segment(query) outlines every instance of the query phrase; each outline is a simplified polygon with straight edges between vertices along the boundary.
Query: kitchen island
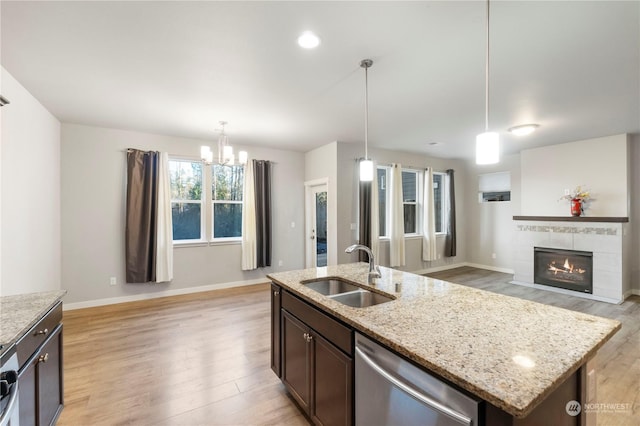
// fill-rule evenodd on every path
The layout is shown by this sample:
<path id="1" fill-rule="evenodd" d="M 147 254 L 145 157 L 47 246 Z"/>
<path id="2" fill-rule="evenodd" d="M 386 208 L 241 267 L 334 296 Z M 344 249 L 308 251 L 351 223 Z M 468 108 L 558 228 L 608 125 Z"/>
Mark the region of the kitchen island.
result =
<path id="1" fill-rule="evenodd" d="M 619 322 L 459 285 L 388 268 L 380 267 L 382 276 L 373 286 L 366 285 L 368 264 L 357 263 L 270 274 L 273 283 L 292 296 L 337 320 L 354 331 L 364 334 L 417 365 L 487 403 L 486 412 L 496 411 L 516 419 L 526 419 L 541 412 L 533 413 L 543 402 L 548 406 L 556 391 L 564 387 L 571 388 L 572 399 L 586 402 L 586 364 L 596 353 L 621 327 Z M 324 277 L 340 277 L 363 288 L 391 296 L 395 300 L 364 308 L 350 307 L 321 294 L 300 283 Z M 556 401 L 555 407 L 561 406 L 563 410 L 568 400 Z M 276 324 L 276 333 L 280 332 L 280 325 Z M 275 347 L 278 356 L 282 348 Z"/>
<path id="2" fill-rule="evenodd" d="M 62 297 L 66 294 L 65 290 L 53 291 L 0 297 L 0 354 L 11 355 L 11 371 L 16 371 L 18 384 L 17 391 L 18 398 L 13 410 L 18 416 L 9 418 L 9 424 L 19 423 L 26 425 L 48 425 L 55 424 L 63 408 L 63 394 Z M 16 379 L 12 378 L 9 383 Z"/>

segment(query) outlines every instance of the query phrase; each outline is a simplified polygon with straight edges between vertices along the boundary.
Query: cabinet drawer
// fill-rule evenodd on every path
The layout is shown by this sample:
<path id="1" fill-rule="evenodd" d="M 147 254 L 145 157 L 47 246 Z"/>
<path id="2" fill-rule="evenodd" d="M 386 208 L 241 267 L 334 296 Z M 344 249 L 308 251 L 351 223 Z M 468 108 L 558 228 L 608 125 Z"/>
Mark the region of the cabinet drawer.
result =
<path id="1" fill-rule="evenodd" d="M 62 302 L 59 302 L 16 343 L 16 350 L 20 366 L 22 367 L 39 347 L 55 329 L 58 324 L 62 321 Z"/>
<path id="2" fill-rule="evenodd" d="M 353 342 L 351 329 L 324 313 L 313 307 L 289 293 L 284 291 L 281 298 L 282 308 L 291 313 L 340 349 L 351 356 L 353 353 Z"/>

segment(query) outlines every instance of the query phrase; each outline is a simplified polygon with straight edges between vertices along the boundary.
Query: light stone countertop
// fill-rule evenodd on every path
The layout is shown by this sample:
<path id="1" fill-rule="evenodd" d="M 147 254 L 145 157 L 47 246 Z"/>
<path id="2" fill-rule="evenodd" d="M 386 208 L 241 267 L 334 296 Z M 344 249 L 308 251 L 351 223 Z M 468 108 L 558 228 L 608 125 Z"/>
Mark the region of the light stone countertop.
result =
<path id="1" fill-rule="evenodd" d="M 13 344 L 36 323 L 66 294 L 66 290 L 33 293 L 0 297 L 0 347 L 5 348 L 9 347 Z"/>
<path id="2" fill-rule="evenodd" d="M 591 358 L 621 327 L 620 322 L 485 291 L 380 266 L 382 276 L 373 287 L 366 285 L 368 266 L 365 262 L 268 274 L 268 278 L 309 302 L 395 350 L 399 353 L 518 418 L 524 418 L 561 384 Z M 301 281 L 323 277 L 342 277 L 363 287 L 395 296 L 396 300 L 365 308 L 353 308 L 328 298 L 302 285 Z M 395 293 L 395 283 L 402 283 L 400 292 Z"/>

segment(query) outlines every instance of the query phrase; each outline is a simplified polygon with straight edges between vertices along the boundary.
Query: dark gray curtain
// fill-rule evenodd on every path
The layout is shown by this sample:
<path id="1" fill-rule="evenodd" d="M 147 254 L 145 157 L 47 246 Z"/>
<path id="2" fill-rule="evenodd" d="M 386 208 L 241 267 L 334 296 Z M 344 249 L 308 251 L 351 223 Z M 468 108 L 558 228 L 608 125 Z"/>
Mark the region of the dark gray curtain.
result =
<path id="1" fill-rule="evenodd" d="M 127 154 L 127 175 L 125 249 L 126 257 L 126 283 L 137 283 L 154 282 L 156 278 L 157 227 L 158 187 L 158 169 L 160 158 L 159 152 L 151 151 L 147 152 L 138 150 L 128 149 Z"/>
<path id="2" fill-rule="evenodd" d="M 271 223 L 271 171 L 272 165 L 270 161 L 258 160 L 253 160 L 255 189 L 256 213 L 256 239 L 257 261 L 257 267 L 264 267 L 271 266 L 271 250 L 272 246 Z"/>
<path id="3" fill-rule="evenodd" d="M 368 247 L 371 247 L 371 212 L 372 190 L 372 183 L 360 181 L 359 184 L 359 243 Z M 368 262 L 368 256 L 363 250 L 358 250 L 358 257 L 360 261 Z"/>
<path id="4" fill-rule="evenodd" d="M 447 221 L 447 230 L 445 242 L 445 257 L 451 257 L 456 256 L 456 223 L 455 200 L 454 170 L 450 169 L 446 170 L 449 184 L 447 188 L 448 193 L 447 197 L 449 205 Z"/>

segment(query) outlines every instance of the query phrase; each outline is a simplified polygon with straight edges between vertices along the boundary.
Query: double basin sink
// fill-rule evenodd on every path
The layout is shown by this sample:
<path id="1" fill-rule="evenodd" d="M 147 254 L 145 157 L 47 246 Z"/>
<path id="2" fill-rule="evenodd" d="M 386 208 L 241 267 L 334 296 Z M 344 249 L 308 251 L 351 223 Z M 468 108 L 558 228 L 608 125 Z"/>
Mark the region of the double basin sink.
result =
<path id="1" fill-rule="evenodd" d="M 339 278 L 324 278 L 300 282 L 305 286 L 331 299 L 352 307 L 362 308 L 388 302 L 394 300 L 394 298 L 364 289 Z"/>

